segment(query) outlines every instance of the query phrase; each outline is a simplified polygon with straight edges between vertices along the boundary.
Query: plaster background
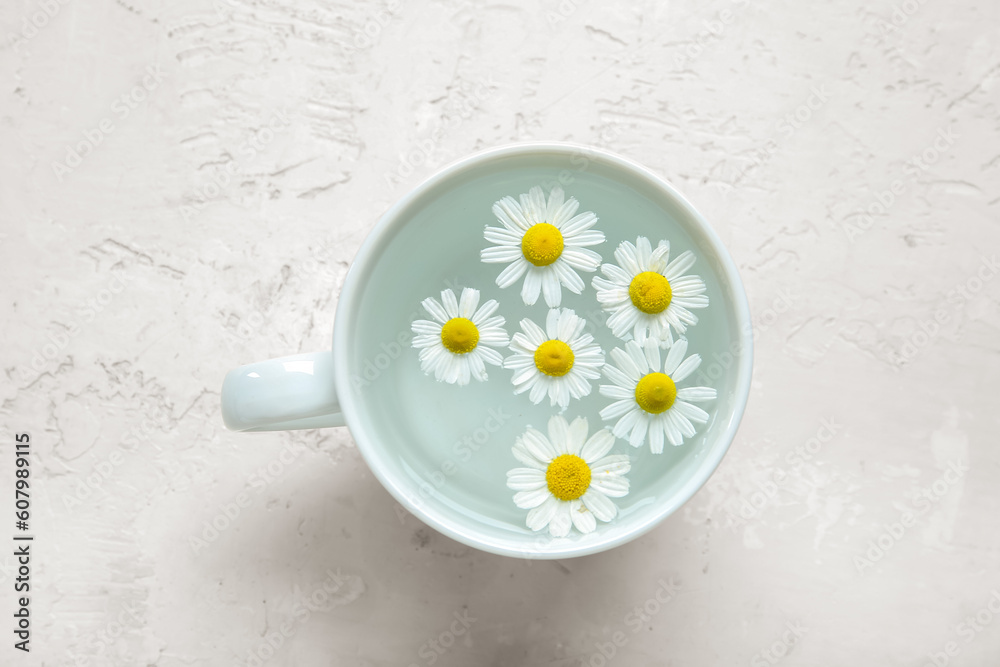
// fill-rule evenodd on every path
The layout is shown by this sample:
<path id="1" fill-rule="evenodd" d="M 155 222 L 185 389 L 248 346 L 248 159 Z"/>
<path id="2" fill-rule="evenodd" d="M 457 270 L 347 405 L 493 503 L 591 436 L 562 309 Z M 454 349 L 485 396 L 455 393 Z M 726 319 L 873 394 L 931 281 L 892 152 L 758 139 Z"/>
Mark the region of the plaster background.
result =
<path id="1" fill-rule="evenodd" d="M 926 665 L 995 665 L 1000 656 L 1000 568 L 1000 448 L 1000 339 L 996 255 L 1000 234 L 1000 4 L 974 0 L 944 3 L 732 1 L 602 3 L 547 0 L 396 2 L 78 0 L 63 3 L 16 0 L 0 11 L 0 272 L 2 276 L 0 450 L 9 463 L 15 433 L 30 432 L 33 445 L 33 651 L 28 657 L 4 642 L 3 664 L 180 666 L 266 664 L 304 666 L 599 665 L 616 631 L 625 639 L 610 662 L 625 665 Z M 236 364 L 328 346 L 339 285 L 357 246 L 385 208 L 440 166 L 479 149 L 534 138 L 602 145 L 644 164 L 673 182 L 715 226 L 739 265 L 756 319 L 754 388 L 738 439 L 715 476 L 688 505 L 647 536 L 606 554 L 557 562 L 525 562 L 481 553 L 450 541 L 401 511 L 367 471 L 345 429 L 246 436 L 224 431 L 218 409 L 220 380 Z M 65 174 L 52 166 L 104 122 L 100 144 Z M 242 494 L 247 505 L 204 547 L 192 542 Z M 463 611 L 477 620 L 441 654 L 429 648 Z M 13 556 L 0 557 L 4 617 L 13 611 Z M 120 102 L 152 70 L 163 78 L 134 109 Z M 907 508 L 918 512 L 899 539 L 883 537 Z M 878 539 L 893 546 L 869 567 L 858 564 Z M 303 603 L 331 580 L 337 592 L 311 609 Z M 937 483 L 942 496 L 914 507 L 914 494 Z M 812 438 L 816 451 L 807 462 L 787 458 Z M 678 588 L 668 603 L 649 603 L 671 579 Z M 779 649 L 788 623 L 804 628 L 793 644 Z M 968 468 L 955 482 L 939 482 L 954 461 Z M 1 474 L 0 493 L 12 506 L 12 474 Z M 51 15 L 35 32 L 24 27 L 47 6 Z M 980 612 L 980 631 L 958 625 Z M 637 623 L 633 609 L 656 609 Z"/>

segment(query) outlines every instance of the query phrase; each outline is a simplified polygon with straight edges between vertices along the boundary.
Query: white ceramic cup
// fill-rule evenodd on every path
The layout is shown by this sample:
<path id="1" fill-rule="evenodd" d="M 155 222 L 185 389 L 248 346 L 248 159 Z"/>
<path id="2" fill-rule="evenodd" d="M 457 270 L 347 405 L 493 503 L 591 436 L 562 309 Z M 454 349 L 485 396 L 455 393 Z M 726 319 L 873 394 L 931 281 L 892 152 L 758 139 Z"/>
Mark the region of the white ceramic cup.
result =
<path id="1" fill-rule="evenodd" d="M 450 538 L 493 553 L 532 558 L 562 558 L 598 552 L 619 545 L 648 531 L 688 500 L 707 480 L 731 445 L 746 404 L 752 369 L 752 326 L 746 296 L 735 265 L 710 225 L 671 185 L 642 166 L 601 149 L 562 143 L 527 143 L 501 147 L 467 157 L 444 168 L 410 192 L 384 214 L 360 248 L 344 282 L 338 304 L 331 351 L 302 354 L 242 366 L 228 373 L 222 388 L 222 413 L 227 428 L 239 431 L 295 430 L 347 425 L 372 472 L 405 509 Z M 499 303 L 511 334 L 523 316 L 544 323 L 545 304 L 523 305 L 518 285 L 502 291 L 493 282 L 502 266 L 480 263 L 484 225 L 496 225 L 490 206 L 504 195 L 518 196 L 534 185 L 559 186 L 599 217 L 608 242 L 595 248 L 609 263 L 619 242 L 642 236 L 671 241 L 672 255 L 690 248 L 699 259 L 692 270 L 704 278 L 711 303 L 687 333 L 691 351 L 700 353 L 704 361 L 696 377 L 719 392 L 715 403 L 705 406 L 712 418 L 691 439 L 658 455 L 617 442 L 614 451 L 632 456 L 631 493 L 618 501 L 619 517 L 589 534 L 555 538 L 528 530 L 505 485 L 506 471 L 519 465 L 510 453 L 512 443 L 528 424 L 543 430 L 554 407 L 530 404 L 526 394 L 513 396 L 510 371 L 490 367 L 490 380 L 461 387 L 439 383 L 421 373 L 416 351 L 409 346 L 411 321 L 425 318 L 419 302 L 448 288 L 474 287 Z M 563 302 L 593 323 L 601 320 L 590 275 L 583 274 L 587 287 L 582 295 L 563 294 Z M 603 399 L 595 387 L 590 396 L 571 404 L 565 417 L 586 416 L 592 432 L 603 425 L 598 415 Z M 606 352 L 620 344 L 600 322 L 593 331 Z"/>

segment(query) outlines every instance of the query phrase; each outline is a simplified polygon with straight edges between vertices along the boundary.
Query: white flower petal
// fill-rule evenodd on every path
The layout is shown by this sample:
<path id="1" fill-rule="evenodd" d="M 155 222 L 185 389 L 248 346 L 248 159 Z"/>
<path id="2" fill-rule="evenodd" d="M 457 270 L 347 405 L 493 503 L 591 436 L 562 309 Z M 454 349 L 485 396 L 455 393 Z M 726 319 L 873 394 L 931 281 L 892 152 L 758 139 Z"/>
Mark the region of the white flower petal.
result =
<path id="1" fill-rule="evenodd" d="M 631 276 L 620 267 L 613 264 L 602 264 L 601 270 L 614 285 L 621 287 L 629 287 L 634 276 Z"/>
<path id="2" fill-rule="evenodd" d="M 560 283 L 570 291 L 576 294 L 580 294 L 585 289 L 585 284 L 583 280 L 569 264 L 561 258 L 551 265 Z"/>
<path id="3" fill-rule="evenodd" d="M 546 478 L 544 472 L 537 469 L 529 468 L 516 468 L 507 472 L 507 487 L 516 491 L 532 491 L 546 486 Z"/>
<path id="4" fill-rule="evenodd" d="M 411 325 L 411 330 L 418 335 L 431 335 L 440 337 L 442 325 L 428 320 L 415 320 Z"/>
<path id="5" fill-rule="evenodd" d="M 633 341 L 629 341 L 626 345 L 626 349 L 616 348 L 611 351 L 610 356 L 619 370 L 634 382 L 637 381 L 646 374 L 647 369 L 645 360 L 643 355 L 639 352 L 640 360 L 639 365 L 631 354 L 627 352 L 629 344 L 635 345 L 638 350 L 638 346 Z"/>
<path id="6" fill-rule="evenodd" d="M 606 397 L 618 400 L 634 400 L 634 389 L 631 389 L 617 385 L 602 385 L 600 393 Z M 612 371 L 617 371 L 617 369 L 611 368 Z"/>
<path id="7" fill-rule="evenodd" d="M 546 527 L 555 515 L 560 503 L 561 502 L 549 493 L 541 504 L 530 511 L 527 516 L 526 521 L 528 528 L 534 531 L 539 531 Z"/>
<path id="8" fill-rule="evenodd" d="M 492 243 L 502 246 L 515 246 L 519 248 L 522 242 L 523 234 L 516 233 L 506 228 L 485 227 L 484 232 L 484 239 Z"/>
<path id="9" fill-rule="evenodd" d="M 503 356 L 496 350 L 486 346 L 480 346 L 475 349 L 481 356 L 483 361 L 488 364 L 500 367 L 503 365 Z"/>
<path id="10" fill-rule="evenodd" d="M 427 312 L 437 321 L 442 324 L 446 323 L 450 319 L 446 311 L 437 300 L 429 297 L 422 301 L 422 305 Z"/>
<path id="11" fill-rule="evenodd" d="M 630 458 L 626 455 L 608 455 L 594 462 L 591 465 L 593 475 L 623 475 L 629 472 L 631 468 Z"/>
<path id="12" fill-rule="evenodd" d="M 590 488 L 582 497 L 583 504 L 600 520 L 606 522 L 611 521 L 617 513 L 617 508 L 611 500 L 605 495 L 596 489 Z"/>
<path id="13" fill-rule="evenodd" d="M 526 273 L 530 264 L 522 257 L 520 257 L 505 268 L 498 276 L 495 283 L 502 289 L 506 289 L 515 283 Z"/>
<path id="14" fill-rule="evenodd" d="M 538 369 L 533 366 L 521 369 L 514 374 L 512 378 L 512 383 L 515 385 L 520 385 L 539 375 Z"/>
<path id="15" fill-rule="evenodd" d="M 701 364 L 701 357 L 697 354 L 691 355 L 680 364 L 673 373 L 668 373 L 675 382 L 681 382 L 691 375 Z"/>
<path id="16" fill-rule="evenodd" d="M 569 502 L 559 502 L 555 512 L 549 523 L 549 532 L 554 537 L 564 537 L 569 534 L 573 524 L 570 514 L 571 506 Z"/>
<path id="17" fill-rule="evenodd" d="M 557 213 L 562 206 L 565 200 L 564 192 L 561 187 L 555 186 L 550 192 L 543 219 L 551 224 L 556 217 Z"/>
<path id="18" fill-rule="evenodd" d="M 520 491 L 514 495 L 514 502 L 517 507 L 521 509 L 530 509 L 535 508 L 543 504 L 549 498 L 553 498 L 546 485 L 541 488 L 523 491 Z"/>
<path id="19" fill-rule="evenodd" d="M 611 421 L 623 415 L 636 408 L 636 404 L 633 397 L 628 399 L 620 400 L 605 407 L 599 413 L 602 419 L 606 421 Z M 602 385 L 602 388 L 607 385 Z"/>
<path id="20" fill-rule="evenodd" d="M 512 369 L 516 371 L 526 368 L 534 368 L 534 363 L 533 356 L 520 353 L 507 357 L 504 361 L 504 368 Z"/>
<path id="21" fill-rule="evenodd" d="M 649 433 L 650 449 L 651 453 L 656 454 L 662 453 L 664 441 L 664 432 L 661 419 L 654 419 L 650 426 Z"/>
<path id="22" fill-rule="evenodd" d="M 478 350 L 468 355 L 468 364 L 472 377 L 478 381 L 485 381 L 488 379 L 488 375 L 486 371 L 483 358 L 481 353 L 477 354 Z"/>
<path id="23" fill-rule="evenodd" d="M 561 233 L 566 237 L 575 237 L 581 233 L 589 229 L 597 223 L 598 219 L 594 213 L 588 211 L 575 216 L 567 221 L 560 229 Z"/>
<path id="24" fill-rule="evenodd" d="M 557 324 L 557 334 L 560 340 L 570 342 L 574 340 L 585 325 L 585 322 L 570 309 L 561 309 Z"/>
<path id="25" fill-rule="evenodd" d="M 542 432 L 530 427 L 521 435 L 521 441 L 527 451 L 540 461 L 550 462 L 559 455 L 559 451 L 549 439 Z"/>
<path id="26" fill-rule="evenodd" d="M 453 318 L 460 317 L 458 305 L 458 302 L 454 293 L 451 289 L 446 289 L 441 292 L 441 302 L 449 318 Z"/>
<path id="27" fill-rule="evenodd" d="M 526 200 L 525 195 L 521 195 L 522 207 L 528 213 L 529 219 L 535 223 L 546 222 L 546 208 L 547 210 L 546 200 L 541 186 L 534 186 L 529 191 L 527 195 L 528 206 L 524 205 Z"/>
<path id="28" fill-rule="evenodd" d="M 573 216 L 579 206 L 579 202 L 574 198 L 571 197 L 560 206 L 553 217 L 548 221 L 562 231 L 568 222 Z"/>
<path id="29" fill-rule="evenodd" d="M 575 247 L 583 247 L 597 245 L 604 243 L 606 239 L 603 232 L 591 229 L 589 230 L 575 232 L 571 235 L 565 235 L 566 243 Z"/>
<path id="30" fill-rule="evenodd" d="M 441 338 L 439 333 L 437 334 L 422 334 L 414 337 L 411 343 L 412 347 L 419 349 L 434 346 L 441 345 Z"/>
<path id="31" fill-rule="evenodd" d="M 512 231 L 520 231 L 521 235 L 530 228 L 531 225 L 527 219 L 519 203 L 513 197 L 507 196 L 494 204 L 493 212 L 501 222 Z"/>
<path id="32" fill-rule="evenodd" d="M 614 475 L 599 475 L 601 476 L 592 477 L 590 489 L 595 489 L 600 492 L 609 497 L 623 497 L 629 493 L 629 481 L 625 477 Z"/>
<path id="33" fill-rule="evenodd" d="M 588 464 L 601 459 L 612 449 L 615 439 L 612 433 L 606 429 L 602 429 L 595 432 L 583 445 L 580 455 Z"/>
<path id="34" fill-rule="evenodd" d="M 534 404 L 539 404 L 547 395 L 550 384 L 547 377 L 539 373 L 536 377 L 534 384 L 531 386 L 529 394 L 529 400 Z"/>
<path id="35" fill-rule="evenodd" d="M 695 296 L 678 296 L 672 299 L 672 303 L 677 305 L 686 309 L 695 308 L 706 308 L 709 304 L 709 298 L 705 295 L 697 295 Z"/>
<path id="36" fill-rule="evenodd" d="M 590 460 L 582 454 L 584 448 L 587 441 L 587 434 L 589 429 L 588 420 L 584 417 L 576 417 L 569 425 L 566 433 L 567 441 L 567 453 L 579 456 L 586 461 Z"/>
<path id="37" fill-rule="evenodd" d="M 664 275 L 668 280 L 672 280 L 680 276 L 695 263 L 696 257 L 692 251 L 688 250 L 679 255 L 672 261 L 668 265 L 664 271 Z"/>
<path id="38" fill-rule="evenodd" d="M 645 329 L 645 321 L 642 317 L 642 313 L 630 305 L 627 305 L 622 307 L 609 318 L 607 324 L 612 330 L 615 336 L 620 338 L 624 338 L 630 329 Z"/>
<path id="39" fill-rule="evenodd" d="M 613 434 L 617 437 L 626 438 L 633 429 L 636 423 L 640 420 L 646 418 L 646 413 L 633 403 L 633 409 L 628 412 L 618 420 L 613 429 Z M 631 445 L 635 447 L 640 445 Z"/>
<path id="40" fill-rule="evenodd" d="M 469 353 L 458 358 L 458 375 L 457 384 L 461 386 L 469 384 L 472 374 L 470 355 Z"/>
<path id="41" fill-rule="evenodd" d="M 543 471 L 547 470 L 548 460 L 541 460 L 532 454 L 524 444 L 522 438 L 518 437 L 515 441 L 512 451 L 515 458 L 520 462 L 532 468 Z"/>
<path id="42" fill-rule="evenodd" d="M 635 341 L 628 341 L 625 345 L 624 349 L 639 371 L 642 376 L 650 372 L 651 370 L 658 371 L 658 368 L 651 368 L 642 345 Z"/>
<path id="43" fill-rule="evenodd" d="M 696 429 L 689 419 L 679 412 L 672 410 L 668 414 L 669 419 L 673 422 L 684 437 L 693 437 L 696 433 Z"/>
<path id="44" fill-rule="evenodd" d="M 492 299 L 483 303 L 474 313 L 471 319 L 476 326 L 481 328 L 487 325 L 487 321 L 490 317 L 498 308 L 498 302 Z M 503 319 L 501 316 L 499 324 L 503 325 Z"/>
<path id="45" fill-rule="evenodd" d="M 636 420 L 629 435 L 629 444 L 634 447 L 640 447 L 645 441 L 650 419 L 648 413 L 643 412 Z"/>
<path id="46" fill-rule="evenodd" d="M 623 388 L 629 392 L 629 396 L 633 395 L 635 387 L 641 375 L 637 372 L 634 376 L 630 376 L 617 367 L 607 362 L 602 368 L 604 375 L 616 385 Z M 603 394 L 611 398 L 611 394 Z"/>
<path id="47" fill-rule="evenodd" d="M 654 372 L 659 372 L 661 365 L 659 346 L 659 335 L 644 342 L 643 349 L 644 355 L 650 370 Z"/>
<path id="48" fill-rule="evenodd" d="M 570 514 L 573 524 L 581 534 L 586 534 L 592 532 L 596 529 L 596 519 L 594 515 L 583 503 L 581 499 L 576 499 L 569 502 L 570 508 Z"/>
<path id="49" fill-rule="evenodd" d="M 636 247 L 636 262 L 641 271 L 649 271 L 650 259 L 652 252 L 651 245 L 648 238 L 640 236 L 637 239 L 635 247 Z"/>
<path id="50" fill-rule="evenodd" d="M 488 248 L 482 249 L 480 253 L 481 261 L 488 263 L 503 263 L 512 262 L 522 257 L 522 252 L 519 247 L 505 246 L 494 246 Z"/>
<path id="51" fill-rule="evenodd" d="M 678 400 L 671 406 L 671 410 L 676 412 L 694 422 L 705 423 L 709 420 L 709 414 L 704 410 L 698 406 L 694 405 L 683 400 Z"/>
<path id="52" fill-rule="evenodd" d="M 446 352 L 443 346 L 437 345 L 421 350 L 419 357 L 422 371 L 426 374 L 434 374 L 437 379 L 440 375 L 439 367 L 443 362 L 443 358 Z"/>
<path id="53" fill-rule="evenodd" d="M 688 342 L 686 338 L 680 338 L 671 346 L 664 363 L 663 372 L 669 375 L 673 378 L 675 373 L 686 353 L 688 346 Z"/>
<path id="54" fill-rule="evenodd" d="M 559 455 L 571 453 L 569 450 L 569 434 L 568 432 L 569 426 L 565 418 L 560 415 L 555 415 L 550 418 L 548 424 L 548 430 L 549 442 L 552 444 Z"/>
<path id="55" fill-rule="evenodd" d="M 557 405 L 563 408 L 568 407 L 570 400 L 569 386 L 565 377 L 561 378 L 553 378 L 549 389 L 550 405 Z"/>
<path id="56" fill-rule="evenodd" d="M 619 245 L 614 254 L 618 265 L 628 274 L 635 277 L 638 273 L 642 272 L 637 262 L 635 245 L 625 240 Z"/>
<path id="57" fill-rule="evenodd" d="M 678 422 L 671 416 L 675 414 L 672 410 L 667 413 L 667 418 L 663 421 L 662 426 L 667 438 L 673 446 L 680 446 L 683 442 L 683 437 L 678 426 Z"/>
<path id="58" fill-rule="evenodd" d="M 674 297 L 683 296 L 693 296 L 701 294 L 707 289 L 703 280 L 700 276 L 693 274 L 688 275 L 681 276 L 670 281 L 670 286 Z"/>
<path id="59" fill-rule="evenodd" d="M 687 387 L 678 390 L 677 395 L 679 399 L 691 402 L 701 402 L 715 399 L 717 395 L 715 388 L 701 387 Z"/>
<path id="60" fill-rule="evenodd" d="M 526 318 L 521 320 L 520 325 L 529 341 L 532 345 L 532 351 L 548 339 L 546 332 L 533 321 Z"/>
<path id="61" fill-rule="evenodd" d="M 471 288 L 463 288 L 458 309 L 459 316 L 471 320 L 475 313 L 478 305 L 480 296 L 478 290 Z"/>
<path id="62" fill-rule="evenodd" d="M 662 274 L 668 262 L 670 249 L 669 241 L 665 240 L 661 240 L 653 251 L 648 264 L 649 270 Z"/>
<path id="63" fill-rule="evenodd" d="M 572 268 L 587 272 L 595 272 L 601 263 L 601 257 L 598 253 L 584 248 L 569 247 L 565 249 L 557 262 L 563 260 L 569 264 Z"/>
<path id="64" fill-rule="evenodd" d="M 527 270 L 522 286 L 521 295 L 523 302 L 527 305 L 533 305 L 537 300 L 542 288 L 542 272 L 535 267 L 532 267 Z"/>
<path id="65" fill-rule="evenodd" d="M 489 329 L 480 329 L 480 335 L 479 344 L 492 347 L 500 347 L 509 344 L 509 338 L 505 332 L 498 329 L 493 328 Z"/>
<path id="66" fill-rule="evenodd" d="M 591 385 L 584 377 L 582 371 L 586 369 L 575 367 L 564 379 L 573 397 L 578 399 L 587 396 L 591 393 Z M 596 379 L 599 375 L 596 371 L 592 371 L 593 375 L 592 379 Z"/>
<path id="67" fill-rule="evenodd" d="M 559 332 L 559 323 L 561 310 L 557 309 L 549 309 L 546 315 L 545 332 L 546 336 L 546 340 L 560 339 Z"/>
<path id="68" fill-rule="evenodd" d="M 546 267 L 541 273 L 542 289 L 546 304 L 551 308 L 555 308 L 559 306 L 561 302 L 561 289 L 559 279 L 554 269 L 550 267 Z"/>

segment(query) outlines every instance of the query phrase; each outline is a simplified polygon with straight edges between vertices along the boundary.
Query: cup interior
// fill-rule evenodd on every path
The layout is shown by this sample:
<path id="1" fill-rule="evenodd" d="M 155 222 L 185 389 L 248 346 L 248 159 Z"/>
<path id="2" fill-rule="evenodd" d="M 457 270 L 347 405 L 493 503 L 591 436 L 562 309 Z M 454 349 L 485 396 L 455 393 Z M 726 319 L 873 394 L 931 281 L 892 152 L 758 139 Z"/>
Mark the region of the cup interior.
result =
<path id="1" fill-rule="evenodd" d="M 335 320 L 334 353 L 338 392 L 349 428 L 372 471 L 403 506 L 434 528 L 463 543 L 498 554 L 539 558 L 559 558 L 597 552 L 641 535 L 679 507 L 704 484 L 730 445 L 743 412 L 749 388 L 752 350 L 751 327 L 745 294 L 732 260 L 713 231 L 695 210 L 665 182 L 643 168 L 604 151 L 564 144 L 529 144 L 495 149 L 452 165 L 425 182 L 386 213 L 362 247 L 346 279 Z M 550 416 L 561 412 L 546 400 L 534 406 L 526 394 L 514 395 L 511 370 L 488 366 L 489 381 L 460 386 L 440 383 L 422 373 L 416 350 L 411 347 L 411 322 L 429 318 L 419 303 L 445 289 L 477 288 L 482 300 L 497 299 L 508 335 L 520 330 L 522 317 L 544 326 L 547 309 L 543 297 L 531 307 L 522 304 L 519 283 L 501 291 L 494 281 L 505 265 L 480 262 L 484 226 L 498 226 L 491 205 L 505 195 L 517 196 L 540 184 L 546 192 L 555 184 L 581 203 L 579 211 L 595 211 L 607 242 L 593 248 L 609 263 L 619 242 L 645 235 L 654 244 L 668 238 L 672 256 L 690 248 L 698 258 L 692 270 L 704 279 L 711 305 L 696 312 L 699 322 L 688 329 L 689 353 L 699 353 L 704 361 L 689 384 L 715 387 L 718 399 L 705 405 L 711 419 L 679 448 L 667 443 L 661 455 L 618 439 L 612 452 L 631 456 L 630 494 L 616 501 L 620 516 L 589 534 L 555 538 L 525 528 L 526 511 L 516 507 L 506 483 L 506 471 L 522 465 L 510 454 L 515 438 L 530 425 L 544 432 Z M 582 274 L 587 287 L 580 296 L 563 289 L 562 304 L 588 320 L 588 330 L 606 352 L 624 345 L 607 329 L 589 274 Z M 584 416 L 592 432 L 607 425 L 598 412 L 611 401 L 597 392 L 602 380 L 592 383 L 592 392 L 561 413 L 569 420 Z"/>

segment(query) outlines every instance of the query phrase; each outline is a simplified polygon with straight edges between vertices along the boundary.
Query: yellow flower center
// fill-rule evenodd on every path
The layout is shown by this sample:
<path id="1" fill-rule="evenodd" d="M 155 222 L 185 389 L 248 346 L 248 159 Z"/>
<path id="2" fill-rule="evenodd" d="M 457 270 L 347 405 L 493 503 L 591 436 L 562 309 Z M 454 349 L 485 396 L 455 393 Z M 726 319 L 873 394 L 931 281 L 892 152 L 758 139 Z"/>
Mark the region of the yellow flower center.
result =
<path id="1" fill-rule="evenodd" d="M 670 304 L 672 297 L 672 290 L 668 280 L 659 273 L 647 271 L 635 276 L 629 285 L 629 295 L 633 304 L 641 311 L 648 314 L 656 314 L 665 310 Z"/>
<path id="2" fill-rule="evenodd" d="M 662 413 L 673 405 L 677 395 L 677 389 L 675 384 L 669 376 L 663 373 L 655 372 L 645 375 L 638 383 L 635 390 L 635 398 L 637 403 L 644 411 L 654 414 Z"/>
<path id="3" fill-rule="evenodd" d="M 534 355 L 535 364 L 539 371 L 549 376 L 558 377 L 562 376 L 569 372 L 573 366 L 575 357 L 573 352 L 569 345 L 559 340 L 549 340 L 539 345 Z"/>
<path id="4" fill-rule="evenodd" d="M 475 349 L 479 340 L 479 333 L 477 328 L 470 319 L 460 317 L 451 319 L 442 326 L 441 339 L 444 346 L 454 354 L 465 354 Z"/>
<path id="5" fill-rule="evenodd" d="M 564 247 L 564 239 L 558 228 L 548 223 L 539 223 L 534 225 L 525 232 L 521 243 L 523 256 L 535 266 L 547 266 L 556 261 L 562 254 Z"/>
<path id="6" fill-rule="evenodd" d="M 582 496 L 587 490 L 591 481 L 591 470 L 585 461 L 578 456 L 570 454 L 563 454 L 552 460 L 546 471 L 546 482 L 551 493 L 557 498 L 564 501 L 574 500 Z"/>

